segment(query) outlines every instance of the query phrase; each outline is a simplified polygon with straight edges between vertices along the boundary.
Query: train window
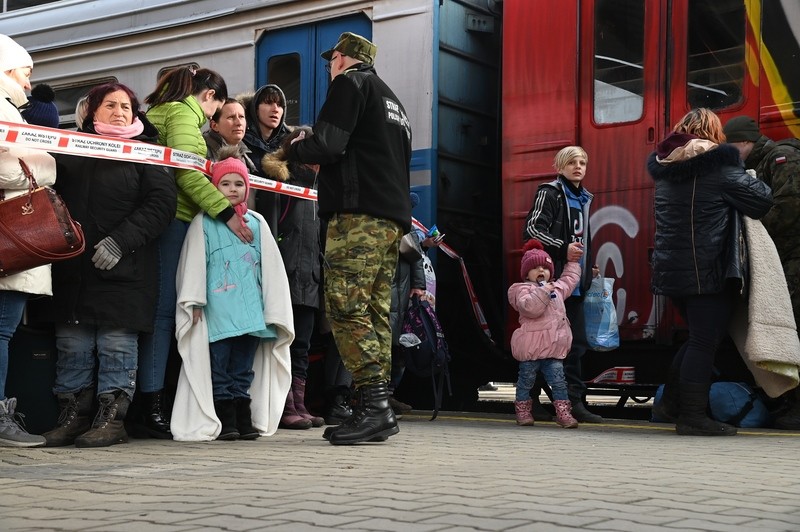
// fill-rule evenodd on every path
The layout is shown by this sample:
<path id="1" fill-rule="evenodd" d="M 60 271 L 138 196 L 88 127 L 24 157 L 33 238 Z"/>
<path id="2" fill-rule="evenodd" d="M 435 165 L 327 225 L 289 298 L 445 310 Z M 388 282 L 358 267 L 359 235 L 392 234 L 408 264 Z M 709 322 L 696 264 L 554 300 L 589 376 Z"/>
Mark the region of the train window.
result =
<path id="1" fill-rule="evenodd" d="M 643 76 L 644 41 L 644 0 L 598 0 L 595 5 L 594 66 L 594 121 L 599 124 L 627 122 L 639 119 L 643 112 L 644 81 Z"/>
<path id="2" fill-rule="evenodd" d="M 296 53 L 274 56 L 269 59 L 267 66 L 267 77 L 268 83 L 278 85 L 283 91 L 287 100 L 287 107 L 285 110 L 285 122 L 289 124 L 300 124 L 300 99 L 301 95 L 300 88 L 300 55 Z"/>
<path id="3" fill-rule="evenodd" d="M 61 86 L 54 86 L 55 98 L 54 102 L 58 110 L 62 128 L 70 128 L 77 127 L 75 115 L 76 107 L 79 100 L 89 92 L 93 88 L 108 83 L 117 81 L 117 78 L 109 77 L 80 83 Z"/>
<path id="4" fill-rule="evenodd" d="M 714 2 L 703 0 L 693 0 L 689 2 L 688 27 L 687 92 L 688 103 L 691 108 L 704 107 L 715 109 L 727 107 L 737 103 L 741 100 L 745 71 L 745 32 L 746 16 L 744 3 L 740 0 L 718 0 Z"/>
<path id="5" fill-rule="evenodd" d="M 56 2 L 61 0 L 1 0 L 3 9 L 3 12 L 17 10 L 41 5 Z"/>

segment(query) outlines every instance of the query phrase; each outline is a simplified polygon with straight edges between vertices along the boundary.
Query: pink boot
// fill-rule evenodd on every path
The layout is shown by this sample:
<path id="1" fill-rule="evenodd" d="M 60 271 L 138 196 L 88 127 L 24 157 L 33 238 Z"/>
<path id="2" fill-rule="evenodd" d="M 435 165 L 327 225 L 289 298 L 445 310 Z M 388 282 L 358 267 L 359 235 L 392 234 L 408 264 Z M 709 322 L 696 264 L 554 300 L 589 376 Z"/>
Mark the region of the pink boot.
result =
<path id="1" fill-rule="evenodd" d="M 578 423 L 571 413 L 571 404 L 569 400 L 554 400 L 553 404 L 555 408 L 556 418 L 556 423 L 564 428 L 578 428 Z"/>
<path id="2" fill-rule="evenodd" d="M 516 418 L 516 423 L 521 426 L 534 426 L 534 419 L 531 414 L 532 400 L 530 399 L 526 401 L 516 401 L 514 402 Z"/>

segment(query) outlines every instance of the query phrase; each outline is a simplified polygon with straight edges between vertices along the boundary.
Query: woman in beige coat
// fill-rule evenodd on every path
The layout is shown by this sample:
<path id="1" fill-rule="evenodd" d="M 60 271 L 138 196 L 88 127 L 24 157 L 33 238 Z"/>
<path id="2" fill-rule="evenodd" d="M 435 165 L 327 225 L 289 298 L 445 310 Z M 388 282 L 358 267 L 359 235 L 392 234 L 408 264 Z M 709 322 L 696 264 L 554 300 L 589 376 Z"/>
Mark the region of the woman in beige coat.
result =
<path id="1" fill-rule="evenodd" d="M 51 295 L 50 265 L 46 265 L 7 276 L 0 276 L 0 446 L 29 447 L 42 446 L 46 442 L 43 437 L 29 434 L 15 420 L 16 399 L 5 397 L 5 386 L 8 369 L 9 343 L 20 321 L 29 294 Z M 28 102 L 25 91 L 31 89 L 30 80 L 33 64 L 31 57 L 20 45 L 5 35 L 0 35 L 0 120 L 8 122 L 25 123 L 18 108 Z M 21 168 L 19 159 L 24 159 L 40 186 L 54 185 L 56 174 L 55 160 L 47 152 L 16 147 L 0 147 L 0 188 L 7 200 L 28 191 L 28 181 Z"/>

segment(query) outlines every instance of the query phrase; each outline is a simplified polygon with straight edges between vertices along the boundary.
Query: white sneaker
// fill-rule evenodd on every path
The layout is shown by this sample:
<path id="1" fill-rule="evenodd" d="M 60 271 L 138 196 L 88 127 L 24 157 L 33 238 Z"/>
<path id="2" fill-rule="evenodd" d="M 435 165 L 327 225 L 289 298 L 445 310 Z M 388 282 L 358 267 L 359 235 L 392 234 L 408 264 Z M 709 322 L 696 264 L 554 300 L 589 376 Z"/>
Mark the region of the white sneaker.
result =
<path id="1" fill-rule="evenodd" d="M 16 398 L 9 398 L 4 400 L 0 401 L 0 446 L 13 447 L 35 447 L 44 446 L 47 440 L 42 436 L 29 434 L 24 428 L 22 420 L 23 414 L 15 413 L 16 405 Z"/>

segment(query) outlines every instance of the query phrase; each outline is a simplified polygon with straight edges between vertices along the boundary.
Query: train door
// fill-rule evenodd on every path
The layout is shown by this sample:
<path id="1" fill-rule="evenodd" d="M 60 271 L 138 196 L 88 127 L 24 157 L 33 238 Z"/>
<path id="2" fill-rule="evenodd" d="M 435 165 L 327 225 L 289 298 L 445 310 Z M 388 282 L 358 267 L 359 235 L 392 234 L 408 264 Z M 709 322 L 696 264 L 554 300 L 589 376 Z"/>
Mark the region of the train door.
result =
<path id="1" fill-rule="evenodd" d="M 748 68 L 745 42 L 756 44 L 743 0 L 721 0 L 717 2 L 693 0 L 598 0 L 581 3 L 578 139 L 590 156 L 585 186 L 596 195 L 590 225 L 593 242 L 593 258 L 605 276 L 614 277 L 620 331 L 624 339 L 655 338 L 669 343 L 675 330 L 675 314 L 664 300 L 652 296 L 649 289 L 649 255 L 653 245 L 654 223 L 652 212 L 653 185 L 645 167 L 646 157 L 690 108 L 709 107 L 720 113 L 723 123 L 729 116 L 742 113 L 757 116 L 757 69 Z M 748 76 L 754 70 L 755 79 Z"/>
<path id="2" fill-rule="evenodd" d="M 313 124 L 326 96 L 329 79 L 325 63 L 318 55 L 333 46 L 342 32 L 350 31 L 372 39 L 372 23 L 364 14 L 345 17 L 292 27 L 266 33 L 257 46 L 256 61 L 256 87 L 269 83 L 280 85 L 287 98 L 286 121 L 290 125 Z"/>

